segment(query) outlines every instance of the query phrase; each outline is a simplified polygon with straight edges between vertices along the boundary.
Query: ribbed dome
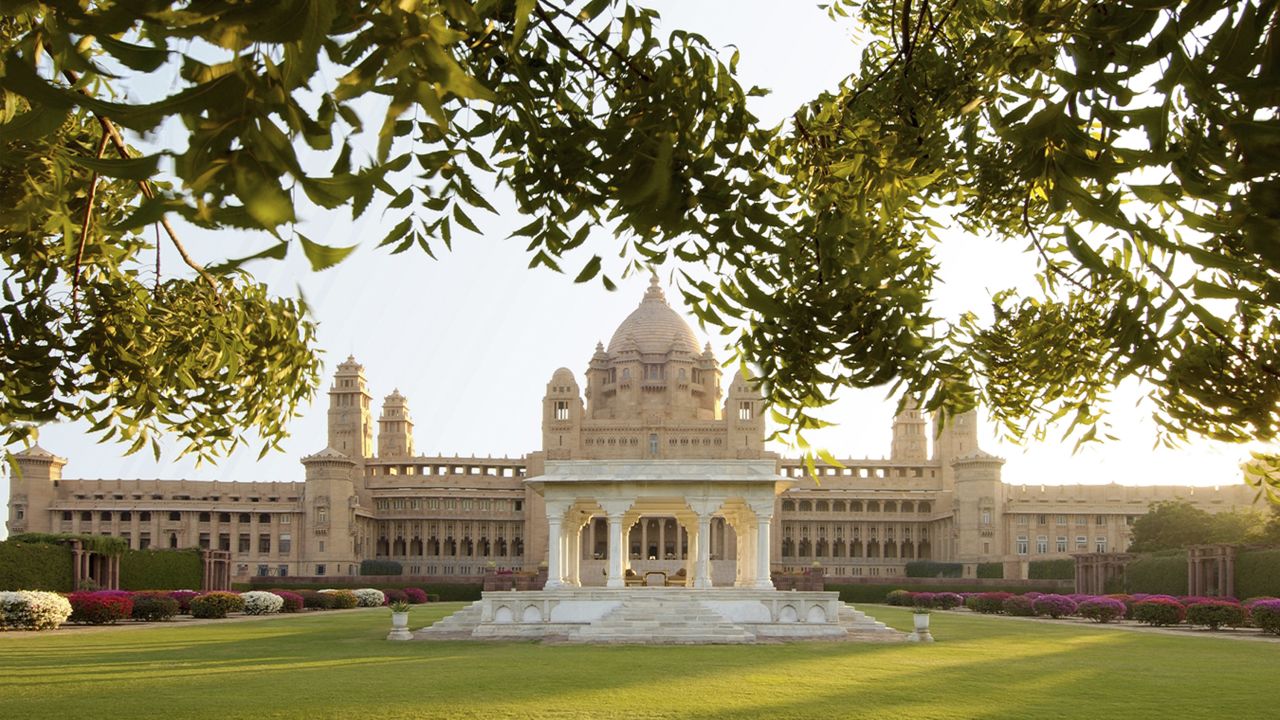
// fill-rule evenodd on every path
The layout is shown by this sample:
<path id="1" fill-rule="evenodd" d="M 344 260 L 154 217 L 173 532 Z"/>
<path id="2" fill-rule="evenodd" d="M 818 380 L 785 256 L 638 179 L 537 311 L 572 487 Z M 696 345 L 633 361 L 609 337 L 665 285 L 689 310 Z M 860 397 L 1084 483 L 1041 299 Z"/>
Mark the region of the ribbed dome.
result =
<path id="1" fill-rule="evenodd" d="M 671 350 L 684 351 L 696 356 L 700 354 L 699 345 L 692 329 L 686 321 L 668 305 L 657 278 L 653 277 L 639 307 L 626 318 L 614 333 L 608 346 L 608 354 L 614 355 L 626 348 L 628 339 L 634 340 L 642 354 L 664 354 Z"/>

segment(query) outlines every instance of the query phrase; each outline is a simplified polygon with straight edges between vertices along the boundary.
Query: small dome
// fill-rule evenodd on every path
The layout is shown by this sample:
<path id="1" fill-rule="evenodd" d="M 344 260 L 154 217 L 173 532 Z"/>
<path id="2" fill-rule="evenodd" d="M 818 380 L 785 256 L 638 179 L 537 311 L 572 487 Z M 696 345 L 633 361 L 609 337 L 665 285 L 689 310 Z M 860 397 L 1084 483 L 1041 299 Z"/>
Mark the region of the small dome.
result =
<path id="1" fill-rule="evenodd" d="M 609 355 L 614 355 L 626 349 L 629 341 L 633 341 L 641 354 L 664 354 L 673 350 L 699 355 L 700 351 L 696 336 L 687 322 L 668 304 L 656 276 L 651 279 L 650 284 L 638 308 L 625 319 L 614 333 L 608 346 Z"/>
<path id="2" fill-rule="evenodd" d="M 559 367 L 553 374 L 551 380 L 554 383 L 563 383 L 576 384 L 576 380 L 573 373 L 570 369 L 563 367 Z"/>

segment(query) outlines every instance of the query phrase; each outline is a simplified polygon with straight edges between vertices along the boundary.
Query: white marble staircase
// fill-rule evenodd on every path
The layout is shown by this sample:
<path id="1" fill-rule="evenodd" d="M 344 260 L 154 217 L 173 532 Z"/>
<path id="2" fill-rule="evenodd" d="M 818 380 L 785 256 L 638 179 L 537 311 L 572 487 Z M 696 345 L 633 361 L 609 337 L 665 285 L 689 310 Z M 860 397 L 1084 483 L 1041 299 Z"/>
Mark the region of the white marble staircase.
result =
<path id="1" fill-rule="evenodd" d="M 615 609 L 599 620 L 576 628 L 567 635 L 566 641 L 572 643 L 632 644 L 739 644 L 756 642 L 756 636 L 698 601 L 689 597 L 651 596 L 636 593 L 626 599 Z"/>

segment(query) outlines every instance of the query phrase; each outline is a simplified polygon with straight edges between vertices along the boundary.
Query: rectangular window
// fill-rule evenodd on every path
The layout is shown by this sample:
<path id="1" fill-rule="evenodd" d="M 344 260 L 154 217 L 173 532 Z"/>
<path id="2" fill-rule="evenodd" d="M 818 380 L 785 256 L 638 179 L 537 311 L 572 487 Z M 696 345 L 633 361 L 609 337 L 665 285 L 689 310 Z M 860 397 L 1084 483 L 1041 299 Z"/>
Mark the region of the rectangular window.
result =
<path id="1" fill-rule="evenodd" d="M 1040 535 L 1042 536 L 1037 536 L 1037 541 L 1036 550 L 1037 554 L 1047 554 L 1048 550 L 1048 540 L 1047 536 Z"/>
<path id="2" fill-rule="evenodd" d="M 199 547 L 204 550 L 208 550 L 210 547 L 210 537 L 209 533 L 199 533 Z"/>
<path id="3" fill-rule="evenodd" d="M 1027 536 L 1017 536 L 1016 553 L 1020 555 L 1028 555 L 1028 540 Z"/>
<path id="4" fill-rule="evenodd" d="M 1080 515 L 1076 517 L 1076 526 L 1086 526 L 1088 519 L 1086 515 Z"/>
<path id="5" fill-rule="evenodd" d="M 1067 525 L 1068 520 L 1067 519 L 1067 515 L 1063 514 L 1058 514 L 1056 517 L 1056 524 L 1060 526 Z"/>
<path id="6" fill-rule="evenodd" d="M 139 538 L 138 549 L 143 550 L 150 548 L 150 533 L 144 532 L 139 534 Z"/>
<path id="7" fill-rule="evenodd" d="M 291 534 L 280 534 L 278 542 L 278 553 L 282 555 L 288 555 L 291 551 Z"/>
<path id="8" fill-rule="evenodd" d="M 1018 515 L 1016 520 L 1017 525 L 1024 526 L 1029 524 L 1029 515 Z"/>
<path id="9" fill-rule="evenodd" d="M 319 564 L 315 566 L 316 570 L 315 572 L 317 576 L 322 576 L 326 574 L 326 566 L 323 564 Z"/>
<path id="10" fill-rule="evenodd" d="M 556 400 L 554 408 L 554 419 L 558 421 L 566 421 L 570 419 L 569 402 L 562 400 Z"/>
<path id="11" fill-rule="evenodd" d="M 259 577 L 264 577 L 269 575 L 269 565 L 257 565 L 257 573 Z"/>
<path id="12" fill-rule="evenodd" d="M 271 549 L 271 536 L 268 534 L 259 534 L 258 552 L 261 554 L 269 554 Z"/>
<path id="13" fill-rule="evenodd" d="M 1056 548 L 1058 553 L 1066 553 L 1068 550 L 1068 538 L 1065 536 L 1058 536 Z"/>
<path id="14" fill-rule="evenodd" d="M 247 533 L 241 533 L 238 538 L 237 551 L 240 553 L 247 553 L 250 551 L 251 541 L 251 536 Z"/>
<path id="15" fill-rule="evenodd" d="M 280 577 L 284 577 L 288 576 L 288 565 L 279 565 L 278 568 L 278 574 Z"/>
<path id="16" fill-rule="evenodd" d="M 1095 551 L 1098 553 L 1107 553 L 1107 541 L 1106 537 L 1100 536 L 1095 538 Z"/>
<path id="17" fill-rule="evenodd" d="M 1095 524 L 1098 526 L 1106 526 L 1106 516 L 1102 515 L 1096 516 Z"/>
<path id="18" fill-rule="evenodd" d="M 229 533 L 219 533 L 218 549 L 222 551 L 230 551 L 231 545 L 230 537 Z"/>
<path id="19" fill-rule="evenodd" d="M 986 525 L 990 525 L 992 517 L 991 510 L 987 509 L 983 509 L 981 512 L 981 524 Z"/>
<path id="20" fill-rule="evenodd" d="M 649 452 L 651 456 L 656 456 L 658 453 L 659 444 L 658 443 L 658 434 L 649 434 Z"/>
<path id="21" fill-rule="evenodd" d="M 168 513 L 168 517 L 169 521 L 175 521 L 173 522 L 181 521 L 181 513 L 177 511 L 172 511 Z"/>
<path id="22" fill-rule="evenodd" d="M 1047 525 L 1047 514 L 1038 514 L 1037 517 L 1037 525 Z"/>
<path id="23" fill-rule="evenodd" d="M 129 511 L 122 511 L 120 514 L 120 520 L 123 522 L 128 522 L 132 520 L 132 513 Z"/>
<path id="24" fill-rule="evenodd" d="M 283 525 L 286 524 L 291 524 L 291 515 L 287 514 L 281 514 L 279 517 L 279 524 Z"/>
<path id="25" fill-rule="evenodd" d="M 739 408 L 739 421 L 748 421 L 753 419 L 754 413 L 753 403 L 750 401 L 741 401 Z"/>
<path id="26" fill-rule="evenodd" d="M 62 511 L 62 521 L 71 521 L 73 517 L 73 513 L 70 511 Z"/>
<path id="27" fill-rule="evenodd" d="M 1087 537 L 1085 536 L 1081 535 L 1076 537 L 1076 550 L 1087 550 Z"/>
<path id="28" fill-rule="evenodd" d="M 231 520 L 231 514 L 226 512 L 221 512 L 223 513 L 219 513 L 219 523 L 229 523 Z"/>
<path id="29" fill-rule="evenodd" d="M 148 511 L 140 512 L 140 522 L 151 522 L 151 513 Z"/>
<path id="30" fill-rule="evenodd" d="M 108 511 L 105 511 L 100 513 L 100 520 L 103 522 L 111 522 L 112 518 L 112 513 Z"/>

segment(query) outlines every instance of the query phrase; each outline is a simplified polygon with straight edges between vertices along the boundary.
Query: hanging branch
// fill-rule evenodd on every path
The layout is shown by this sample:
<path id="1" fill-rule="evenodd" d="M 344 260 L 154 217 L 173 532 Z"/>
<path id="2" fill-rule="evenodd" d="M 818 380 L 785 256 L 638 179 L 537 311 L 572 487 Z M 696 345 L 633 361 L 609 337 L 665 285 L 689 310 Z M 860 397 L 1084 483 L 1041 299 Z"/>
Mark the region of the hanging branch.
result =
<path id="1" fill-rule="evenodd" d="M 80 237 L 75 262 L 72 287 L 72 307 L 75 308 L 77 304 L 78 287 L 80 278 L 82 263 L 94 207 L 99 176 L 98 172 L 94 171 L 91 178 L 81 225 Z M 99 159 L 103 156 L 108 140 L 107 135 L 104 131 L 99 141 L 95 155 Z"/>

